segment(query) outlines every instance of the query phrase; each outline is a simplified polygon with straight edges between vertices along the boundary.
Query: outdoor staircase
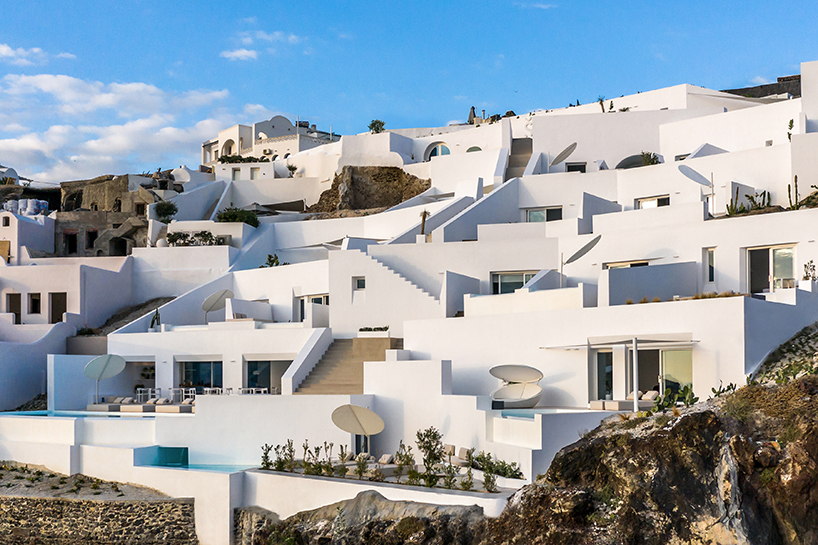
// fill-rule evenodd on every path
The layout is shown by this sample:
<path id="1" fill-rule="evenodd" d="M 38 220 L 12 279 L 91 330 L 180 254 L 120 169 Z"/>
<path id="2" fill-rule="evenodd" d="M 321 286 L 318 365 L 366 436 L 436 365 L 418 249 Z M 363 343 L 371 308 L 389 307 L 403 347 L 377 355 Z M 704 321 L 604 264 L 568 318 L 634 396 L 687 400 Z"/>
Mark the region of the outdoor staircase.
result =
<path id="1" fill-rule="evenodd" d="M 297 388 L 295 394 L 318 395 L 351 395 L 363 393 L 363 361 L 381 361 L 385 359 L 385 351 L 387 344 L 393 349 L 403 349 L 403 339 L 336 339 L 329 347 L 320 360 Z"/>
<path id="2" fill-rule="evenodd" d="M 368 256 L 376 263 L 391 273 L 412 286 L 414 288 L 420 291 L 425 295 L 435 300 L 435 301 L 439 301 L 439 296 L 435 295 L 411 280 L 402 274 L 372 256 Z"/>
<path id="3" fill-rule="evenodd" d="M 521 138 L 519 139 L 512 139 L 511 149 L 509 157 L 508 165 L 506 170 L 505 181 L 515 177 L 521 177 L 524 173 L 528 163 L 532 154 L 532 146 L 533 140 L 529 138 Z"/>

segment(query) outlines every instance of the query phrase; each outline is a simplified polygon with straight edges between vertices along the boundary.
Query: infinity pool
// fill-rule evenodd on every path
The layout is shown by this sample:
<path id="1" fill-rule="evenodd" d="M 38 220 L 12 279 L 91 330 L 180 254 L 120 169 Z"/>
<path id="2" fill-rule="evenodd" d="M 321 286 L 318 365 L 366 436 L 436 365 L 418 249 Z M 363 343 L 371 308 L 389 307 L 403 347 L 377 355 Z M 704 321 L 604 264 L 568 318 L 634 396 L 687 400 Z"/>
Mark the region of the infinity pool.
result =
<path id="1" fill-rule="evenodd" d="M 0 416 L 26 416 L 49 417 L 95 418 L 129 418 L 133 417 L 142 418 L 168 417 L 191 417 L 195 414 L 165 413 L 129 413 L 90 411 L 64 411 L 58 410 L 56 411 L 16 411 L 0 412 Z"/>

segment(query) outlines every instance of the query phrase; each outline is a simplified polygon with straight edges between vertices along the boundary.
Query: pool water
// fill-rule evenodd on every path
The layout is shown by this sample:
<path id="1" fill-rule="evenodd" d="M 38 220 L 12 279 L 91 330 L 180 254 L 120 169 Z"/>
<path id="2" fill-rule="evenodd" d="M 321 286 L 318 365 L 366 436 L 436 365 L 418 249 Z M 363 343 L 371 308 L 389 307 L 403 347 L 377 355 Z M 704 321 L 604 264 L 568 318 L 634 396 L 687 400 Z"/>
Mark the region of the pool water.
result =
<path id="1" fill-rule="evenodd" d="M 187 464 L 189 465 L 176 468 L 174 469 L 183 469 L 201 471 L 205 471 L 231 473 L 240 472 L 256 468 L 259 466 L 245 465 L 232 465 L 210 464 Z"/>
<path id="2" fill-rule="evenodd" d="M 58 410 L 56 411 L 16 411 L 0 412 L 0 416 L 26 416 L 49 417 L 61 417 L 84 418 L 94 417 L 97 418 L 129 418 L 133 417 L 144 418 L 167 417 L 165 416 L 176 417 L 182 416 L 185 417 L 196 416 L 189 413 L 185 414 L 167 413 L 125 413 L 113 412 L 91 411 L 70 411 Z"/>

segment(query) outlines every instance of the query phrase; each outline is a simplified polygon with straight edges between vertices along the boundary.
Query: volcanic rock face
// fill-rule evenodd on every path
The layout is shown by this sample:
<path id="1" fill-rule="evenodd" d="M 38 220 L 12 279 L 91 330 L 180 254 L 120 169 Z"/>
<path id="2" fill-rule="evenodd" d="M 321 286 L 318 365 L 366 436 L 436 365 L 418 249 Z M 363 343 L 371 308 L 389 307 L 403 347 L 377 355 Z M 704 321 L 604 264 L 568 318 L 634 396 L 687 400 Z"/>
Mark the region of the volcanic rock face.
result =
<path id="1" fill-rule="evenodd" d="M 490 520 L 478 512 L 452 512 L 450 508 L 406 510 L 406 503 L 360 498 L 294 516 L 279 524 L 268 524 L 263 543 L 320 543 L 343 544 L 454 543 L 466 545 L 569 544 L 573 545 L 654 544 L 818 544 L 818 376 L 810 375 L 781 386 L 752 385 L 686 409 L 655 414 L 614 417 L 559 453 L 545 476 L 511 496 L 502 516 Z"/>
<path id="2" fill-rule="evenodd" d="M 331 188 L 323 192 L 317 203 L 308 208 L 307 212 L 334 212 L 338 210 L 359 210 L 394 206 L 411 198 L 428 189 L 431 184 L 430 180 L 422 180 L 396 167 L 368 167 L 344 166 L 340 174 L 336 174 Z"/>

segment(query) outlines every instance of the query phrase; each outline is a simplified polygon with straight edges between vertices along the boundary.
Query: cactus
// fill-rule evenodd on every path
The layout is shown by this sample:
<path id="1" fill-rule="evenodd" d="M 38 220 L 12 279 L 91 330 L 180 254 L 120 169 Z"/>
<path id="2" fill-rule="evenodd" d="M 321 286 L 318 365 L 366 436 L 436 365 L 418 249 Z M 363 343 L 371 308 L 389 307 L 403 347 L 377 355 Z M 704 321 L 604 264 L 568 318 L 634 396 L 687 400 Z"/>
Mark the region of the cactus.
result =
<path id="1" fill-rule="evenodd" d="M 799 199 L 797 180 L 797 174 L 794 178 L 794 184 L 788 184 L 788 192 L 789 210 L 797 210 L 800 208 Z M 793 198 L 793 192 L 794 194 L 794 201 Z"/>

